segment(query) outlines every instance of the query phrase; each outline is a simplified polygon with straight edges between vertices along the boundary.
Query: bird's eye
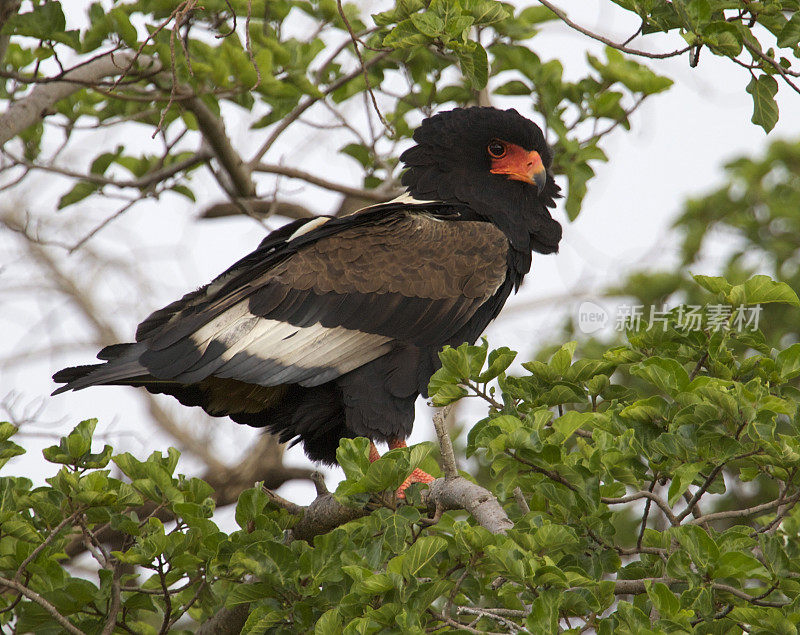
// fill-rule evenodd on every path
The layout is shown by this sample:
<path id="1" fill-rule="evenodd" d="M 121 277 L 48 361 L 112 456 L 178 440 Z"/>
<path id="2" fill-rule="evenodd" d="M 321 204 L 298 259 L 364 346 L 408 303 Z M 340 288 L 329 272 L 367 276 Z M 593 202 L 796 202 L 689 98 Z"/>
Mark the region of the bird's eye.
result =
<path id="1" fill-rule="evenodd" d="M 501 141 L 493 140 L 488 144 L 487 149 L 488 153 L 494 158 L 502 158 L 506 153 L 506 146 Z"/>

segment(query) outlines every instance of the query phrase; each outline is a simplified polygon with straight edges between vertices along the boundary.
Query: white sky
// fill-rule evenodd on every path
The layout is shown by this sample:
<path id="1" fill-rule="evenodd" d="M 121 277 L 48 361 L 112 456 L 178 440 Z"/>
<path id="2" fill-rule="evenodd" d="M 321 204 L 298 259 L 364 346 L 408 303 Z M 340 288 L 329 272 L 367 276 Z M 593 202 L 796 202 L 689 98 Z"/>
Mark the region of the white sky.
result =
<path id="1" fill-rule="evenodd" d="M 703 50 L 699 66 L 691 70 L 686 57 L 645 63 L 676 82 L 666 93 L 649 98 L 632 117 L 632 131 L 618 129 L 602 142 L 610 162 L 594 166 L 598 176 L 591 181 L 580 218 L 569 224 L 561 207 L 555 213 L 565 229 L 559 255 L 534 257 L 533 269 L 519 295 L 507 302 L 506 311 L 486 332 L 492 347 L 508 345 L 525 355 L 542 342 L 551 341 L 564 311 L 575 311 L 579 302 L 641 267 L 663 268 L 675 265 L 677 242 L 668 230 L 686 198 L 706 192 L 721 184 L 723 163 L 737 156 L 761 152 L 768 140 L 762 129 L 751 123 L 752 101 L 744 89 L 748 80 L 747 71 Z M 205 171 L 194 178 L 198 204 L 173 196 L 141 206 L 106 229 L 92 244 L 112 253 L 129 250 L 148 263 L 150 294 L 143 299 L 137 296 L 110 318 L 132 339 L 136 324 L 154 310 L 208 280 L 253 248 L 263 236 L 263 230 L 249 218 L 195 222 L 195 211 L 221 199 L 217 186 Z M 62 355 L 0 370 L 0 399 L 14 390 L 21 404 L 42 404 L 41 420 L 58 424 L 25 428 L 30 434 L 18 439 L 30 452 L 4 468 L 6 474 L 25 472 L 39 482 L 57 469 L 41 460 L 40 449 L 54 442 L 53 433 L 67 431 L 83 418 L 99 417 L 98 435 L 108 435 L 109 442 L 143 457 L 155 449 L 165 450 L 171 440 L 141 424 L 145 416 L 142 401 L 134 389 L 104 387 L 50 398 L 52 373 L 64 366 L 93 362 L 93 350 L 80 354 Z M 0 322 L 0 358 L 44 345 L 41 326 L 63 331 L 78 327 L 63 324 L 53 304 L 19 294 L 4 299 Z M 359 171 L 352 161 L 337 154 L 332 133 L 305 128 L 301 136 L 281 140 L 266 158 L 304 167 L 329 179 L 359 185 Z M 585 51 L 601 56 L 603 47 L 555 21 L 532 41 L 532 48 L 545 59 L 559 57 L 569 79 L 585 74 Z M 621 42 L 636 29 L 637 20 L 605 0 L 573 2 L 559 2 L 581 25 Z M 206 419 L 217 433 L 212 438 L 219 456 L 232 462 L 258 432 L 225 419 Z M 42 175 L 15 196 L 31 210 L 53 214 L 65 182 Z M 782 85 L 778 96 L 781 118 L 768 139 L 799 136 L 800 97 Z M 267 135 L 263 131 L 249 132 L 242 110 L 225 108 L 226 125 L 235 145 L 248 157 Z M 339 197 L 283 179 L 280 190 L 324 213 L 335 208 Z M 416 426 L 411 442 L 433 438 L 430 413 L 420 399 Z M 638 39 L 631 45 L 670 51 L 683 45 L 679 37 Z M 311 484 L 292 484 L 282 487 L 281 494 L 301 504 L 314 498 Z M 19 276 L 24 264 L 4 261 L 7 237 L 0 236 L 0 288 L 6 275 Z M 126 295 L 114 275 L 99 281 L 114 296 Z M 288 464 L 309 465 L 298 447 L 287 452 Z M 185 453 L 178 471 L 195 474 L 198 463 Z M 261 174 L 258 189 L 264 196 L 272 193 L 274 178 Z M 101 220 L 110 213 L 101 200 L 86 204 Z M 340 474 L 331 471 L 328 485 L 334 487 Z M 711 258 L 704 273 L 714 273 L 715 259 Z M 520 104 L 512 99 L 495 104 L 502 107 Z M 480 418 L 481 410 L 469 409 L 469 417 Z M 531 116 L 530 108 L 521 103 L 519 112 Z M 725 252 L 723 240 L 712 251 Z M 186 418 L 198 416 L 193 412 L 183 411 Z M 97 149 L 86 149 L 91 158 Z"/>

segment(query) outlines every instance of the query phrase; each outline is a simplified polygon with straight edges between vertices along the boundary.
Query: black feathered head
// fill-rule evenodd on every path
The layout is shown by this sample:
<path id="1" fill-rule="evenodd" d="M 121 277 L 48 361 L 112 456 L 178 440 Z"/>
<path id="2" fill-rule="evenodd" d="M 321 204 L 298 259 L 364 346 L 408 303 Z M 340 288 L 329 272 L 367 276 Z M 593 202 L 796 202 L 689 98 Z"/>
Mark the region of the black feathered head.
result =
<path id="1" fill-rule="evenodd" d="M 556 252 L 562 234 L 560 224 L 551 218 L 547 208 L 555 206 L 554 199 L 559 196 L 559 189 L 549 171 L 552 161 L 552 153 L 540 128 L 513 109 L 505 111 L 487 107 L 471 107 L 443 112 L 424 120 L 413 136 L 416 145 L 403 153 L 399 159 L 409 168 L 403 175 L 402 182 L 416 199 L 437 200 L 466 205 L 480 217 L 495 224 L 506 234 L 515 250 L 528 253 L 532 250 L 542 253 Z"/>

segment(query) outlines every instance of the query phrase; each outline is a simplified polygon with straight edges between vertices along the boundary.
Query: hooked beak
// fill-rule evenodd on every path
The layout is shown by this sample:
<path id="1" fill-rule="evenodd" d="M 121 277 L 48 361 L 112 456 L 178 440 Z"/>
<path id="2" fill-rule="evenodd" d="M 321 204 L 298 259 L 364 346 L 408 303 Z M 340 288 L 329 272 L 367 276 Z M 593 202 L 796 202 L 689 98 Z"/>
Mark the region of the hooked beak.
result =
<path id="1" fill-rule="evenodd" d="M 529 152 L 518 146 L 512 146 L 505 157 L 493 160 L 490 172 L 505 175 L 511 180 L 516 180 L 535 185 L 538 193 L 542 192 L 546 184 L 547 178 L 547 173 L 540 156 L 538 152 L 534 151 Z"/>

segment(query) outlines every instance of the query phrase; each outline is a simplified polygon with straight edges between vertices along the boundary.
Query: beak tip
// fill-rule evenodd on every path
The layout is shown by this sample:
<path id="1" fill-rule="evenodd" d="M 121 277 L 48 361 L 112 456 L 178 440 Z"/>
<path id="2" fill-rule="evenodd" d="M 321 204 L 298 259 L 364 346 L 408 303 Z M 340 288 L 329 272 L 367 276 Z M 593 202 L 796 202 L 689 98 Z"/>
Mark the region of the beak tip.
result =
<path id="1" fill-rule="evenodd" d="M 535 174 L 533 178 L 538 193 L 541 194 L 544 189 L 546 185 L 547 179 L 547 171 L 543 170 Z"/>

